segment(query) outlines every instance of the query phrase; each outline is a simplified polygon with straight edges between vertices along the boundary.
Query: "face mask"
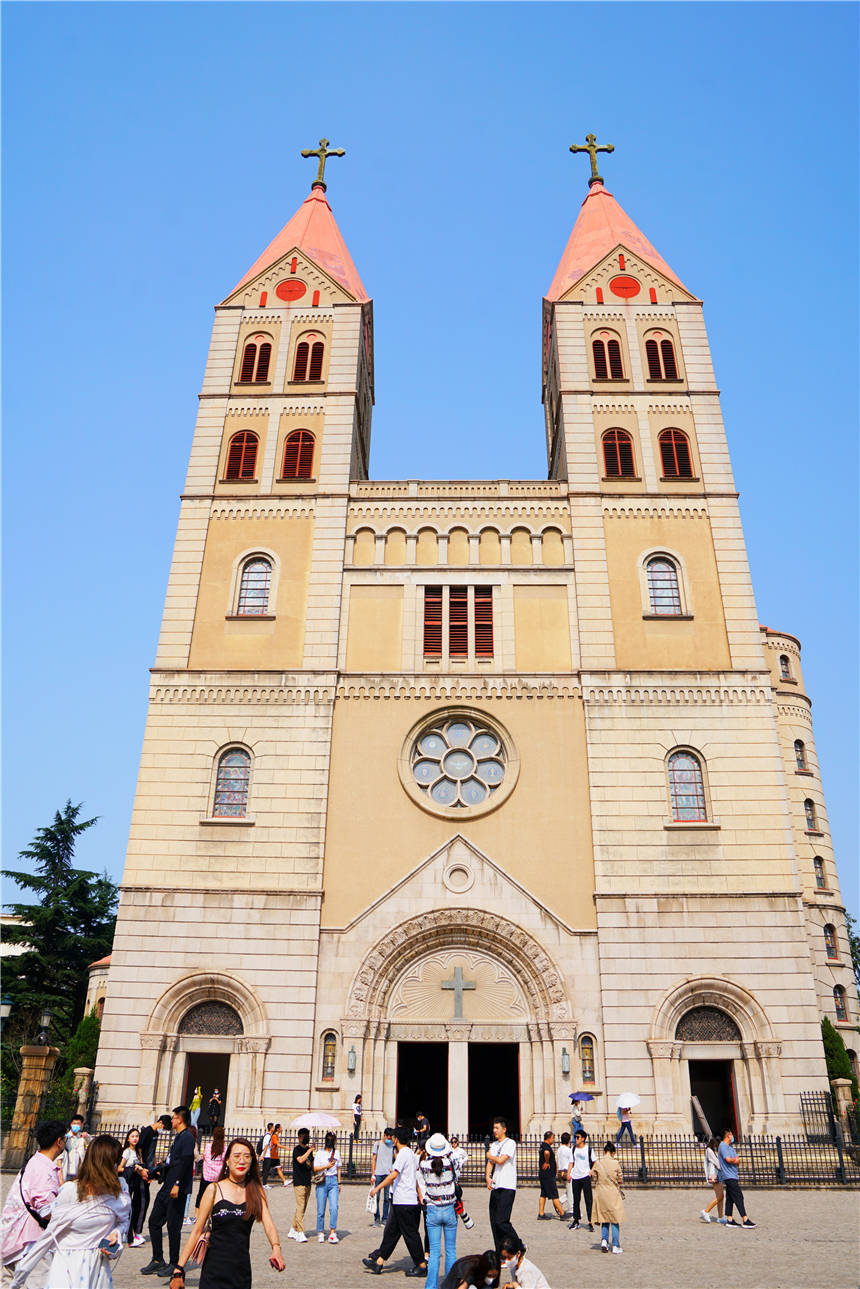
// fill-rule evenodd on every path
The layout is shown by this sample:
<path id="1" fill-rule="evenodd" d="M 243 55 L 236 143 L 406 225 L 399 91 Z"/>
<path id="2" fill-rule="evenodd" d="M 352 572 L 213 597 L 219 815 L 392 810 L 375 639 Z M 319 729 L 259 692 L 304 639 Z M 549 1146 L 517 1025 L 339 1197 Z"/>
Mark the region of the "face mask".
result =
<path id="1" fill-rule="evenodd" d="M 81 1131 L 81 1124 L 71 1124 L 71 1131 L 76 1134 L 79 1134 Z"/>
<path id="2" fill-rule="evenodd" d="M 388 1138 L 390 1139 L 385 1139 L 385 1145 L 390 1148 L 393 1144 L 393 1139 Z"/>

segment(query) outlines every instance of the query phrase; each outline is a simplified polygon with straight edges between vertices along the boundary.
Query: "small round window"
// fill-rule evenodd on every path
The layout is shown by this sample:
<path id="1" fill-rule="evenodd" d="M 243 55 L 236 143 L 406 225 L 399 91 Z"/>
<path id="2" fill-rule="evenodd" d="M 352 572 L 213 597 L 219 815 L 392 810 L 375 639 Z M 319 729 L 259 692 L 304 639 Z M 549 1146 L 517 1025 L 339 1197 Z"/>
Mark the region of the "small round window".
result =
<path id="1" fill-rule="evenodd" d="M 422 722 L 410 735 L 401 758 L 401 777 L 411 797 L 435 813 L 451 815 L 470 810 L 491 808 L 507 795 L 515 783 L 518 765 L 510 749 L 510 742 L 495 723 L 476 713 L 457 712 L 444 714 L 436 719 Z"/>

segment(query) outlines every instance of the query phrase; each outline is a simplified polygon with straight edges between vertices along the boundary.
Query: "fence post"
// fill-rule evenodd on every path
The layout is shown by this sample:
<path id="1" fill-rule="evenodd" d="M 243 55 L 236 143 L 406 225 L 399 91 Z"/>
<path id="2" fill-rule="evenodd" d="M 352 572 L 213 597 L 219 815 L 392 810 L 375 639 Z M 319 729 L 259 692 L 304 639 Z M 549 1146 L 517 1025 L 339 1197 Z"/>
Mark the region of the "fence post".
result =
<path id="1" fill-rule="evenodd" d="M 845 1166 L 843 1148 L 844 1139 L 842 1129 L 840 1124 L 836 1121 L 835 1126 L 835 1142 L 837 1149 L 839 1174 L 840 1180 L 844 1185 L 847 1181 L 847 1176 Z"/>
<path id="2" fill-rule="evenodd" d="M 647 1184 L 648 1180 L 647 1166 L 646 1164 L 644 1140 L 642 1134 L 640 1133 L 638 1142 L 640 1150 L 641 1172 L 641 1179 L 643 1184 Z"/>
<path id="3" fill-rule="evenodd" d="M 350 1179 L 355 1176 L 356 1171 L 353 1159 L 353 1152 L 354 1138 L 353 1134 L 350 1133 L 349 1140 L 348 1163 L 347 1174 Z"/>
<path id="4" fill-rule="evenodd" d="M 777 1173 L 778 1181 L 783 1185 L 786 1181 L 786 1177 L 781 1137 L 778 1134 L 775 1139 L 777 1151 L 778 1167 Z"/>

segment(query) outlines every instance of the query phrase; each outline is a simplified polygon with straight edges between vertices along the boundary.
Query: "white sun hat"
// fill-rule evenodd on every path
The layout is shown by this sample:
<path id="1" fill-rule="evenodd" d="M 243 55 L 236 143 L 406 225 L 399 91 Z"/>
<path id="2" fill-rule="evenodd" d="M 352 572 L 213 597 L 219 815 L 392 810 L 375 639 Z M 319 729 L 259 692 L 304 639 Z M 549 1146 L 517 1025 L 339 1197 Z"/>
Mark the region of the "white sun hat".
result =
<path id="1" fill-rule="evenodd" d="M 450 1144 L 442 1133 L 436 1133 L 429 1138 L 426 1143 L 425 1149 L 428 1155 L 435 1157 L 440 1157 L 450 1152 L 451 1148 Z"/>

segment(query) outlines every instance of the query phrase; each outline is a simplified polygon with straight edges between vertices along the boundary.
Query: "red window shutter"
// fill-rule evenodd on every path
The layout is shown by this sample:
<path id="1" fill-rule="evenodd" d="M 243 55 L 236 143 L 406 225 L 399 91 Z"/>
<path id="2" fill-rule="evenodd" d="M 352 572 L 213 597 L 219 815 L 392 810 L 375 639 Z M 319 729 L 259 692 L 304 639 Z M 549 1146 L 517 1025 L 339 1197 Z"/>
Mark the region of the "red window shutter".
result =
<path id="1" fill-rule="evenodd" d="M 449 593 L 449 657 L 466 657 L 468 653 L 468 587 L 451 587 Z"/>
<path id="2" fill-rule="evenodd" d="M 678 375 L 673 346 L 672 342 L 665 338 L 661 343 L 661 350 L 665 379 L 670 380 L 674 380 L 678 379 Z"/>
<path id="3" fill-rule="evenodd" d="M 313 464 L 315 440 L 314 435 L 308 431 L 300 431 L 301 440 L 298 455 L 297 478 L 308 479 L 313 478 Z"/>
<path id="4" fill-rule="evenodd" d="M 620 380 L 624 378 L 622 365 L 620 344 L 618 340 L 610 339 L 607 345 L 609 361 L 610 375 L 612 380 Z"/>
<path id="5" fill-rule="evenodd" d="M 296 381 L 303 381 L 307 379 L 307 371 L 309 352 L 309 346 L 307 342 L 303 341 L 297 345 L 293 379 Z"/>
<path id="6" fill-rule="evenodd" d="M 619 430 L 617 434 L 618 440 L 618 452 L 620 473 L 622 477 L 635 477 L 635 468 L 632 438 L 628 433 Z"/>
<path id="7" fill-rule="evenodd" d="M 608 374 L 605 349 L 602 340 L 594 340 L 592 344 L 595 374 L 595 378 L 599 380 L 608 379 Z"/>
<path id="8" fill-rule="evenodd" d="M 308 380 L 314 381 L 322 379 L 322 373 L 324 349 L 323 342 L 318 341 L 313 344 L 311 351 L 310 364 L 308 374 Z"/>
<path id="9" fill-rule="evenodd" d="M 475 657 L 491 657 L 494 652 L 493 627 L 493 610 L 492 587 L 475 587 Z"/>
<path id="10" fill-rule="evenodd" d="M 649 379 L 656 380 L 662 379 L 662 373 L 659 352 L 657 342 L 653 339 L 646 340 L 646 352 L 649 375 Z"/>
<path id="11" fill-rule="evenodd" d="M 619 477 L 621 472 L 618 450 L 617 431 L 608 431 L 603 437 L 604 464 L 605 468 L 605 477 L 610 478 Z"/>
<path id="12" fill-rule="evenodd" d="M 253 378 L 257 352 L 256 344 L 250 343 L 245 346 L 243 355 L 239 380 L 242 382 L 251 382 Z"/>
<path id="13" fill-rule="evenodd" d="M 442 652 L 442 587 L 426 587 L 424 594 L 424 646 L 423 651 L 425 657 L 440 657 Z"/>
<path id="14" fill-rule="evenodd" d="M 272 347 L 270 343 L 263 343 L 260 347 L 259 356 L 255 378 L 256 382 L 261 383 L 267 381 Z"/>
<path id="15" fill-rule="evenodd" d="M 667 478 L 693 478 L 692 466 L 688 440 L 686 435 L 678 430 L 664 430 L 659 437 L 663 475 Z"/>
<path id="16" fill-rule="evenodd" d="M 230 479 L 254 479 L 258 440 L 256 434 L 248 431 L 244 431 L 232 436 L 229 447 L 225 478 Z"/>

